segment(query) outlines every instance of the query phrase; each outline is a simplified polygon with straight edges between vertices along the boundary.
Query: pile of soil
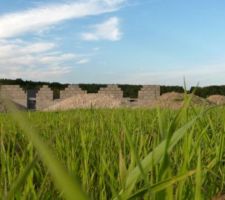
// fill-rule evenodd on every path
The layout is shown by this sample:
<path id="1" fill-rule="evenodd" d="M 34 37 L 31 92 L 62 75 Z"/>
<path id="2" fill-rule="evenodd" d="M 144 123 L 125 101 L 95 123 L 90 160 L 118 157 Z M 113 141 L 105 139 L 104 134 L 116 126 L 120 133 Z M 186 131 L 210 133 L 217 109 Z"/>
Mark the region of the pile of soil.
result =
<path id="1" fill-rule="evenodd" d="M 165 108 L 178 109 L 182 107 L 184 103 L 185 98 L 185 94 L 181 93 L 171 92 L 170 93 L 166 93 L 160 96 L 157 100 L 150 102 L 146 103 L 146 105 L 144 106 L 151 107 L 158 107 Z M 187 98 L 191 98 L 191 105 L 196 106 L 210 106 L 214 104 L 205 99 L 192 94 L 188 94 L 187 97 Z"/>
<path id="2" fill-rule="evenodd" d="M 4 113 L 8 112 L 8 110 L 6 106 L 5 106 L 1 100 L 0 101 L 0 113 Z M 16 108 L 17 109 L 21 111 L 23 111 L 28 110 L 26 108 L 14 102 L 10 102 L 13 103 Z"/>
<path id="3" fill-rule="evenodd" d="M 44 109 L 44 111 L 56 111 L 73 109 L 78 108 L 115 108 L 127 106 L 123 101 L 122 99 L 117 99 L 112 96 L 108 95 L 98 94 L 81 94 L 63 100 L 57 101 L 52 105 L 49 107 Z M 166 93 L 160 96 L 157 100 L 151 101 L 138 101 L 134 103 L 132 107 L 150 107 L 152 108 L 157 107 L 174 109 L 178 109 L 182 107 L 184 103 L 185 98 L 191 98 L 191 105 L 194 106 L 210 106 L 215 105 L 215 103 L 208 100 L 192 94 L 188 94 L 186 97 L 184 93 L 169 92 L 171 93 Z"/>
<path id="4" fill-rule="evenodd" d="M 117 99 L 112 96 L 108 95 L 92 94 L 80 94 L 57 102 L 53 105 L 43 110 L 48 111 L 65 110 L 79 108 L 116 108 L 120 107 L 122 102 L 121 101 L 120 99 Z"/>
<path id="5" fill-rule="evenodd" d="M 170 93 L 166 93 L 161 95 L 159 98 L 160 101 L 174 101 L 179 102 L 184 100 L 184 94 L 181 93 L 171 92 Z"/>
<path id="6" fill-rule="evenodd" d="M 0 113 L 5 112 L 6 112 L 6 109 L 2 102 L 0 100 Z"/>
<path id="7" fill-rule="evenodd" d="M 225 194 L 222 195 L 220 194 L 212 198 L 212 200 L 225 200 Z"/>
<path id="8" fill-rule="evenodd" d="M 217 105 L 225 105 L 225 96 L 221 95 L 214 95 L 210 96 L 206 99 L 209 101 Z"/>

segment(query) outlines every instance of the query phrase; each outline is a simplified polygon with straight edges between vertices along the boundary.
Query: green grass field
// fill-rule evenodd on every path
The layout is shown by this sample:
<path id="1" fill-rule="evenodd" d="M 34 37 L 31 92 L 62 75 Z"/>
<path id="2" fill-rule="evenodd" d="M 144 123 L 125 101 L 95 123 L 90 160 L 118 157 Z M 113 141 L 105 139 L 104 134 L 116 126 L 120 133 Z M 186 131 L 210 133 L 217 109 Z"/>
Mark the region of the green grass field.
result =
<path id="1" fill-rule="evenodd" d="M 0 114 L 0 199 L 92 199 L 96 200 L 111 199 L 164 199 L 168 200 L 179 199 L 211 199 L 218 194 L 224 194 L 225 188 L 225 108 L 214 108 L 207 110 L 200 108 L 195 109 L 188 106 L 179 111 L 152 109 L 92 109 L 47 113 L 24 113 Z"/>

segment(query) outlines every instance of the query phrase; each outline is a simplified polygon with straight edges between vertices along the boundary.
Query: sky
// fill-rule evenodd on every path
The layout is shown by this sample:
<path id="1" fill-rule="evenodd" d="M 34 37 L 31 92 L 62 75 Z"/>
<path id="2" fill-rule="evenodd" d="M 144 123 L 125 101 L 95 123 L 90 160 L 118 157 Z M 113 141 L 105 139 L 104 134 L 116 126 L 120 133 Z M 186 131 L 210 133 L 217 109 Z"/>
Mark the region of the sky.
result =
<path id="1" fill-rule="evenodd" d="M 176 85 L 183 85 L 185 80 L 187 84 L 192 86 L 221 85 L 225 85 L 225 0 L 219 0 L 111 0 L 4 0 L 0 0 L 0 78 L 21 78 L 26 80 L 60 82 L 64 83 L 145 84 Z"/>

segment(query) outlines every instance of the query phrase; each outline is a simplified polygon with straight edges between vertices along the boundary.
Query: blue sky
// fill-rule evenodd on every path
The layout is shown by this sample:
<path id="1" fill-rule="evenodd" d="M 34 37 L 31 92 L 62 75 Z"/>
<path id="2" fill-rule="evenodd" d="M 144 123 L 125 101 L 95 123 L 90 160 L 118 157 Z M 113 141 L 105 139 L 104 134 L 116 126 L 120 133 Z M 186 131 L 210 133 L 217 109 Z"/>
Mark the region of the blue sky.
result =
<path id="1" fill-rule="evenodd" d="M 0 0 L 0 78 L 21 78 L 31 80 L 42 80 L 75 83 L 117 83 L 183 85 L 184 76 L 189 85 L 212 85 L 225 84 L 225 21 L 225 1 L 219 0 L 215 1 L 209 0 L 94 0 L 50 0 L 46 1 L 42 0 Z"/>

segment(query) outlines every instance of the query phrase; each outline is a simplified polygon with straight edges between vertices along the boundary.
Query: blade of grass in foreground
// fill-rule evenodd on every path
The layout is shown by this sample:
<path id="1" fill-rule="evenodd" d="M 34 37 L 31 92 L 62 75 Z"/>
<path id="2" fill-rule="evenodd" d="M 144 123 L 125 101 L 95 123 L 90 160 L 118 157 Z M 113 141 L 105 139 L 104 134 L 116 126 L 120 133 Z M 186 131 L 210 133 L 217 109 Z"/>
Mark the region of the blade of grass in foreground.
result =
<path id="1" fill-rule="evenodd" d="M 50 148 L 43 142 L 39 136 L 38 132 L 31 126 L 29 122 L 26 118 L 24 113 L 18 111 L 14 104 L 5 98 L 2 98 L 3 101 L 5 105 L 9 111 L 12 118 L 16 121 L 27 137 L 33 144 L 35 147 L 42 161 L 44 162 L 53 178 L 54 182 L 58 189 L 62 192 L 66 199 L 70 200 L 79 199 L 79 200 L 83 200 L 87 199 L 86 195 L 84 194 L 78 181 L 71 177 L 66 171 L 59 161 L 55 158 L 54 154 Z"/>
<path id="2" fill-rule="evenodd" d="M 203 199 L 201 197 L 201 172 L 202 174 L 201 165 L 201 153 L 199 148 L 198 155 L 197 170 L 196 177 L 196 181 L 195 196 L 195 200 L 199 200 Z"/>
<path id="3" fill-rule="evenodd" d="M 135 199 L 139 197 L 139 198 L 143 197 L 143 195 L 147 192 L 154 193 L 163 190 L 172 185 L 182 180 L 187 178 L 188 177 L 193 175 L 196 171 L 197 170 L 192 170 L 184 174 L 170 178 L 166 180 L 153 185 L 150 185 L 146 186 L 129 197 L 128 200 Z"/>
<path id="4" fill-rule="evenodd" d="M 166 143 L 166 140 L 162 142 L 151 152 L 141 161 L 141 164 L 145 173 L 146 173 L 152 169 L 154 165 L 158 164 L 159 162 L 162 158 L 163 157 Z M 141 179 L 141 174 L 140 170 L 138 166 L 136 166 L 128 175 L 127 177 L 125 189 L 120 191 L 120 195 L 123 199 L 127 199 L 128 197 L 131 193 L 134 188 L 136 183 Z M 174 133 L 170 141 L 169 148 L 168 146 L 168 151 L 169 153 L 172 149 L 178 142 L 186 134 L 188 129 L 192 127 L 192 126 L 196 121 L 199 118 L 206 112 L 210 109 L 206 109 L 208 110 L 203 111 L 182 127 L 176 131 Z M 154 159 L 154 163 L 153 162 Z"/>
<path id="5" fill-rule="evenodd" d="M 7 197 L 4 199 L 13 199 L 15 194 L 23 184 L 28 176 L 30 172 L 34 167 L 36 163 L 37 159 L 36 156 L 32 161 L 32 162 L 28 164 L 21 174 L 19 176 L 15 182 L 12 186 L 8 194 L 7 193 Z"/>

